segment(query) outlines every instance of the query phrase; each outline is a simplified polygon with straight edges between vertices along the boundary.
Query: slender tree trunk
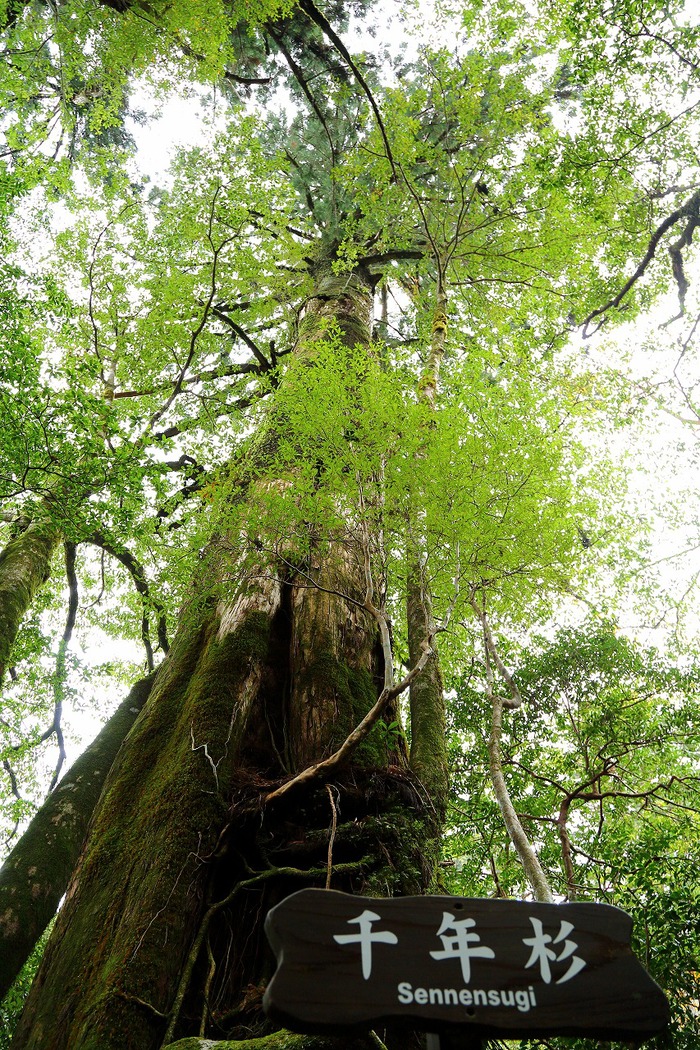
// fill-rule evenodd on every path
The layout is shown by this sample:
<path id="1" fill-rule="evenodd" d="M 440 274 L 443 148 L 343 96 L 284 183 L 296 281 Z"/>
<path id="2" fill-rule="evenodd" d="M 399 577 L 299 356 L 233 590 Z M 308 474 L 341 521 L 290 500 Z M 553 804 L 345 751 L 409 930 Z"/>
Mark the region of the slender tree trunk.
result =
<path id="1" fill-rule="evenodd" d="M 0 1000 L 5 995 L 56 911 L 80 854 L 88 825 L 107 774 L 119 749 L 149 694 L 153 677 L 138 682 L 105 726 L 38 811 L 0 870 Z"/>
<path id="2" fill-rule="evenodd" d="M 440 833 L 447 803 L 448 787 L 447 743 L 444 690 L 438 655 L 434 651 L 423 671 L 410 686 L 411 740 L 410 766 L 425 786 L 436 808 L 434 847 L 438 847 Z M 407 557 L 407 593 L 406 606 L 409 662 L 415 664 L 433 621 L 432 600 L 426 579 L 419 515 L 415 514 L 411 523 Z M 447 303 L 442 276 L 442 264 L 437 259 L 439 275 L 433 319 L 430 350 L 420 382 L 419 397 L 431 410 L 435 410 L 441 364 L 444 356 L 447 328 Z"/>
<path id="3" fill-rule="evenodd" d="M 444 818 L 448 792 L 447 749 L 444 691 L 438 656 L 434 651 L 424 670 L 410 686 L 411 738 L 410 765 L 423 785 L 435 808 L 436 839 L 438 839 Z M 407 584 L 407 617 L 409 660 L 412 666 L 419 659 L 422 645 L 432 625 L 432 612 L 430 599 L 423 579 L 420 557 L 414 551 L 411 559 Z"/>
<path id="4" fill-rule="evenodd" d="M 261 928 L 267 909 L 304 884 L 386 895 L 422 892 L 430 883 L 433 868 L 423 855 L 427 821 L 434 837 L 435 807 L 410 772 L 401 738 L 375 732 L 360 745 L 330 785 L 316 778 L 266 806 L 265 796 L 296 772 L 332 752 L 376 701 L 383 684 L 383 652 L 376 622 L 356 599 L 366 591 L 365 564 L 356 549 L 356 532 L 336 538 L 314 569 L 314 581 L 288 564 L 243 567 L 224 526 L 212 543 L 150 697 L 112 769 L 12 1047 L 17 1048 L 69 1047 L 74 1050 L 150 1050 L 184 1036 L 249 1039 L 270 1032 L 259 1010 L 262 992 L 275 964 Z M 361 275 L 336 277 L 326 270 L 304 312 L 297 351 L 313 368 L 314 346 L 332 320 L 347 345 L 367 345 L 371 328 L 371 288 Z"/>
<path id="5" fill-rule="evenodd" d="M 37 591 L 49 576 L 52 555 L 61 538 L 60 531 L 43 516 L 38 515 L 35 519 L 24 525 L 0 554 L 0 685 L 10 663 L 10 655 L 21 623 Z"/>

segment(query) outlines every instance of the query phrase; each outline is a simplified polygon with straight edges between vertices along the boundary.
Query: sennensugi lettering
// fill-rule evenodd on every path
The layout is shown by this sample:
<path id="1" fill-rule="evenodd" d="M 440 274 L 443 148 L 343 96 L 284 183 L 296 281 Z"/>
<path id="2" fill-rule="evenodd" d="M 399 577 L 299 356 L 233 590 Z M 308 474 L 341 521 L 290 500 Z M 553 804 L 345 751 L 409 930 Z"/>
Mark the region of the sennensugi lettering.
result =
<path id="1" fill-rule="evenodd" d="M 397 998 L 399 1003 L 406 1005 L 413 1003 L 420 1005 L 459 1005 L 464 1007 L 479 1006 L 500 1006 L 517 1008 L 521 1012 L 527 1012 L 537 1005 L 533 985 L 529 985 L 527 989 L 481 989 L 441 987 L 413 987 L 410 982 L 400 982 L 397 987 Z"/>
<path id="2" fill-rule="evenodd" d="M 372 945 L 375 941 L 394 945 L 398 943 L 398 938 L 394 933 L 386 931 L 372 931 L 372 924 L 381 920 L 381 916 L 375 912 L 366 909 L 357 917 L 347 920 L 347 924 L 357 924 L 359 928 L 358 933 L 334 935 L 334 940 L 340 944 L 359 944 L 361 948 L 362 974 L 365 981 L 370 978 L 372 970 Z"/>

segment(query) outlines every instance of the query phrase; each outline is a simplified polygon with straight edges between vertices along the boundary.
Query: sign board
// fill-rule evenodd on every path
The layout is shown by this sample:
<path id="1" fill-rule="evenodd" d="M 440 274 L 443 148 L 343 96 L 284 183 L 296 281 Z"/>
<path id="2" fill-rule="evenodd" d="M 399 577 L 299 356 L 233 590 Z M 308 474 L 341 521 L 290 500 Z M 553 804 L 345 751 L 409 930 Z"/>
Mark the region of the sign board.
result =
<path id="1" fill-rule="evenodd" d="M 613 1039 L 643 1039 L 659 1031 L 668 1023 L 668 1006 L 662 992 L 630 951 L 631 918 L 616 907 L 588 903 L 555 905 L 502 900 L 434 896 L 388 899 L 365 898 L 330 890 L 305 889 L 291 895 L 268 913 L 265 928 L 279 965 L 263 999 L 266 1013 L 289 1028 L 302 1032 L 331 1031 L 348 1026 L 373 1026 L 378 1022 L 405 1022 L 417 1028 L 446 1033 L 467 1025 L 477 1036 L 506 1038 L 563 1035 Z"/>

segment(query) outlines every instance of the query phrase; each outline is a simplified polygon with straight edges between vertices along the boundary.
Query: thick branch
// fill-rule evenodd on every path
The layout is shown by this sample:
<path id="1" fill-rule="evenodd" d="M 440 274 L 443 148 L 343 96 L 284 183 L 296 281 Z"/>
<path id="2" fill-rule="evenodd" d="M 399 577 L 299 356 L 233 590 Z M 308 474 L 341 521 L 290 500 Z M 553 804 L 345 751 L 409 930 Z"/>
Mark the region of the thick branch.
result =
<path id="1" fill-rule="evenodd" d="M 206 381 L 223 379 L 251 374 L 258 375 L 271 368 L 271 364 L 263 356 L 264 366 L 251 362 L 228 366 L 224 368 L 216 368 L 204 370 L 185 378 L 179 393 L 184 392 L 182 388 Z M 156 387 L 145 388 L 141 390 L 115 390 L 113 396 L 114 400 L 129 398 L 133 399 L 146 396 L 151 396 L 166 389 L 169 384 L 162 384 Z M 212 313 L 223 319 L 222 315 L 213 309 Z M 283 356 L 285 352 L 283 352 L 278 356 Z"/>
<path id="2" fill-rule="evenodd" d="M 58 780 L 66 755 L 62 727 L 62 716 L 66 674 L 66 657 L 77 615 L 78 605 L 78 583 L 75 570 L 76 552 L 75 543 L 64 543 L 66 574 L 69 592 L 68 610 L 63 634 L 59 644 L 54 675 L 53 689 L 54 695 L 54 711 L 52 724 L 40 739 L 45 740 L 55 734 L 59 752 L 49 790 L 53 790 Z"/>
<path id="3" fill-rule="evenodd" d="M 360 257 L 357 260 L 357 265 L 367 267 L 378 265 L 393 261 L 412 260 L 420 260 L 424 258 L 426 253 L 425 250 L 417 249 L 391 249 L 383 252 Z"/>
<path id="4" fill-rule="evenodd" d="M 39 515 L 11 540 L 0 554 L 0 683 L 9 664 L 11 650 L 21 623 L 36 592 L 49 575 L 52 554 L 60 539 L 60 531 L 48 521 L 48 515 Z"/>
<path id="5" fill-rule="evenodd" d="M 567 798 L 561 804 L 558 816 L 555 822 L 557 827 L 562 851 L 562 856 L 567 885 L 567 895 L 569 902 L 577 899 L 578 891 L 573 864 L 571 840 L 569 835 L 567 823 L 571 799 Z"/>
<path id="6" fill-rule="evenodd" d="M 143 613 L 141 627 L 142 640 L 147 653 L 147 663 L 149 672 L 154 670 L 153 650 L 150 638 L 150 627 L 148 615 L 148 610 L 152 608 L 157 614 L 157 630 L 158 642 L 163 653 L 168 653 L 169 647 L 165 610 L 160 603 L 151 598 L 149 587 L 144 570 L 139 561 L 125 548 L 118 546 L 102 533 L 98 532 L 86 538 L 87 541 L 103 549 L 106 553 L 120 561 L 131 575 L 135 588 L 141 597 L 143 604 Z"/>
<path id="7" fill-rule="evenodd" d="M 398 174 L 387 134 L 379 108 L 372 92 L 364 77 L 345 46 L 328 21 L 311 0 L 300 0 L 300 7 L 308 16 L 325 34 L 349 66 L 365 94 L 374 113 L 392 171 L 394 180 L 398 182 Z"/>
<path id="8" fill-rule="evenodd" d="M 700 189 L 686 203 L 677 209 L 662 222 L 651 237 L 646 253 L 635 271 L 625 283 L 619 293 L 602 307 L 591 312 L 583 322 L 583 337 L 587 338 L 594 334 L 605 321 L 605 315 L 609 309 L 619 307 L 622 301 L 637 282 L 645 273 L 655 255 L 656 249 L 664 234 L 683 218 L 689 220 L 681 237 L 670 249 L 673 269 L 679 288 L 679 297 L 683 306 L 685 291 L 678 272 L 680 258 L 680 275 L 684 278 L 680 256 L 680 249 L 690 243 L 694 229 L 700 224 Z M 602 319 L 592 332 L 588 332 L 588 326 L 597 316 Z"/>
<path id="9" fill-rule="evenodd" d="M 281 36 L 268 25 L 267 30 L 288 64 L 296 80 L 325 132 L 329 142 L 332 165 L 336 165 L 336 151 L 331 133 L 324 115 L 311 91 L 301 68 L 296 62 L 288 49 L 284 44 Z"/>
<path id="10" fill-rule="evenodd" d="M 10 782 L 12 795 L 21 803 L 22 797 L 19 788 L 16 775 L 9 761 L 6 757 L 2 762 L 2 767 L 8 775 Z M 17 817 L 12 828 L 6 837 L 5 842 L 7 848 L 11 842 L 14 838 L 18 829 L 20 821 L 20 817 Z"/>
<path id="11" fill-rule="evenodd" d="M 215 306 L 212 309 L 212 314 L 229 326 L 235 334 L 239 336 L 248 348 L 251 350 L 259 365 L 258 372 L 265 372 L 271 370 L 272 364 L 267 359 L 255 343 L 241 326 L 236 323 L 230 316 L 220 309 Z"/>
<path id="12" fill-rule="evenodd" d="M 2 765 L 10 780 L 12 794 L 17 800 L 21 801 L 22 797 L 20 793 L 16 776 L 8 760 L 7 759 L 3 759 Z"/>
<path id="13" fill-rule="evenodd" d="M 511 709 L 518 709 L 522 704 L 522 699 L 517 684 L 503 663 L 498 653 L 488 621 L 485 609 L 481 609 L 473 598 L 470 603 L 481 622 L 485 644 L 488 654 L 493 660 L 501 676 L 506 683 L 511 693 L 511 700 L 501 700 L 504 707 Z"/>
<path id="14" fill-rule="evenodd" d="M 153 676 L 137 683 L 112 717 L 37 812 L 0 870 L 0 937 L 3 941 L 0 956 L 0 1000 L 4 997 L 56 910 L 78 858 L 87 827 L 107 774 L 118 750 L 149 695 L 154 680 Z"/>
<path id="15" fill-rule="evenodd" d="M 257 78 L 247 77 L 234 73 L 230 70 L 224 69 L 222 73 L 222 78 L 238 85 L 246 86 L 255 85 L 265 85 L 270 83 L 272 78 L 268 77 Z M 182 53 L 186 56 L 201 62 L 205 62 L 205 56 L 197 52 L 188 45 L 182 38 L 181 34 L 177 34 L 177 44 Z M 112 6 L 106 0 L 102 0 L 108 6 Z"/>
<path id="16" fill-rule="evenodd" d="M 207 424 L 202 423 L 202 415 L 188 421 L 186 425 L 181 426 L 173 425 L 168 427 L 161 431 L 154 432 L 152 438 L 156 442 L 190 432 L 200 426 L 210 424 L 212 419 L 218 419 L 231 416 L 233 411 L 242 411 L 248 408 L 258 400 L 261 400 L 269 394 L 269 389 L 258 389 L 245 396 L 229 403 L 223 408 L 215 413 L 208 413 Z M 277 356 L 282 356 L 289 351 L 285 351 Z"/>

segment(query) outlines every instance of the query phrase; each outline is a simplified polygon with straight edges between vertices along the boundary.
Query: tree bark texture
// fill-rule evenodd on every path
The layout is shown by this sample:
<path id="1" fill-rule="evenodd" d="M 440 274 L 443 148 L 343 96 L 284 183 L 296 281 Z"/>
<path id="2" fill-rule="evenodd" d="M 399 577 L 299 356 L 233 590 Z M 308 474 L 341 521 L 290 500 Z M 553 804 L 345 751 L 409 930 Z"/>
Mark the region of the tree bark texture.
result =
<path id="1" fill-rule="evenodd" d="M 112 717 L 37 812 L 21 838 L 0 869 L 0 1000 L 5 995 L 56 911 L 80 854 L 88 825 L 106 777 L 118 751 L 148 696 L 153 681 L 152 676 L 137 683 Z"/>
<path id="2" fill-rule="evenodd" d="M 382 1045 L 375 1036 L 359 1034 L 341 1037 L 297 1034 L 286 1030 L 280 1030 L 267 1037 L 238 1040 L 225 1040 L 213 1042 L 202 1038 L 189 1037 L 170 1044 L 162 1050 L 377 1050 Z M 404 1043 L 404 1050 L 414 1050 L 413 1043 Z"/>
<path id="3" fill-rule="evenodd" d="M 411 739 L 410 766 L 426 789 L 427 794 L 435 808 L 436 835 L 438 835 L 444 819 L 448 792 L 447 737 L 443 685 L 438 655 L 434 651 L 423 671 L 410 686 Z M 407 617 L 409 661 L 412 666 L 419 659 L 424 641 L 431 627 L 432 613 L 429 594 L 421 579 L 422 565 L 418 554 L 414 551 L 411 557 L 407 583 Z"/>
<path id="4" fill-rule="evenodd" d="M 449 784 L 444 690 L 438 655 L 434 650 L 423 672 L 411 684 L 409 695 L 412 735 L 410 765 L 425 786 L 436 808 L 436 847 L 439 846 L 439 836 L 446 809 Z M 409 660 L 412 665 L 417 661 L 433 621 L 432 603 L 425 577 L 425 561 L 421 548 L 420 514 L 415 513 L 409 525 L 409 539 L 407 553 L 407 594 L 406 607 Z M 419 397 L 431 410 L 435 410 L 440 371 L 445 349 L 447 329 L 447 303 L 442 276 L 442 263 L 438 267 L 439 278 L 432 327 L 430 350 L 419 386 Z"/>
<path id="5" fill-rule="evenodd" d="M 410 771 L 402 737 L 373 731 L 329 785 L 317 779 L 264 806 L 265 795 L 312 762 L 332 753 L 378 698 L 383 682 L 382 650 L 375 618 L 346 596 L 365 593 L 364 565 L 340 536 L 314 569 L 314 581 L 282 560 L 275 571 L 243 565 L 223 527 L 211 544 L 149 698 L 108 777 L 89 834 L 12 1045 L 15 1050 L 44 1050 L 49 1046 L 83 1050 L 151 1050 L 185 1037 L 253 1041 L 272 1033 L 260 1010 L 262 993 L 275 965 L 262 931 L 266 910 L 295 890 L 310 884 L 379 895 L 419 894 L 429 886 L 433 868 L 424 855 L 426 821 L 433 829 L 435 809 Z M 305 310 L 296 352 L 313 366 L 314 346 L 331 319 L 347 345 L 368 345 L 371 328 L 371 287 L 360 275 L 336 277 L 325 272 Z"/>
<path id="6" fill-rule="evenodd" d="M 60 531 L 43 517 L 38 516 L 35 520 L 29 522 L 10 541 L 0 555 L 0 685 L 8 668 L 12 649 L 21 623 L 39 587 L 48 579 L 52 555 L 61 538 Z"/>

